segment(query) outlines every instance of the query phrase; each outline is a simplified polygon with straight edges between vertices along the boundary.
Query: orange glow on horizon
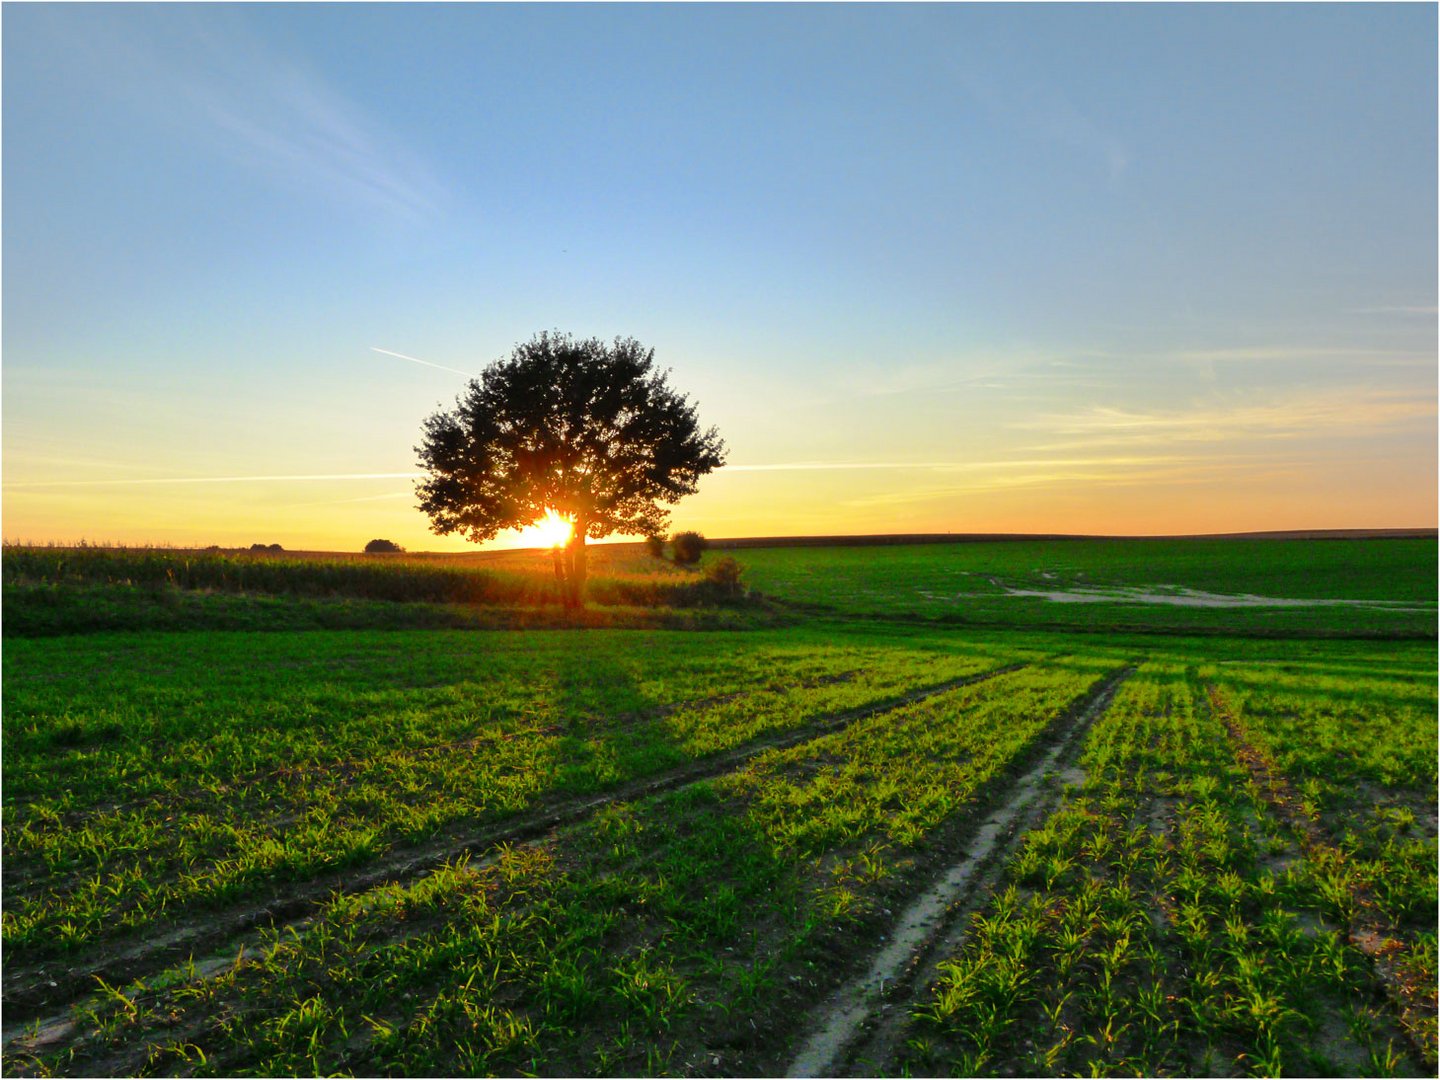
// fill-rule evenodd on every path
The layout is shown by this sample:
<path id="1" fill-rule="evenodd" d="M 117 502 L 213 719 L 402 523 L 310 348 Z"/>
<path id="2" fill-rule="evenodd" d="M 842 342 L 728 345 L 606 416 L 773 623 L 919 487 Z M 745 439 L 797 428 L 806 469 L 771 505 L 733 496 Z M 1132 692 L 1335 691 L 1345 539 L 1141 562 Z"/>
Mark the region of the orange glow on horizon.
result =
<path id="1" fill-rule="evenodd" d="M 1314 451 L 1279 437 L 1220 452 L 1183 445 L 1124 448 L 1113 453 L 1061 450 L 987 459 L 982 455 L 904 467 L 833 464 L 720 470 L 673 512 L 672 530 L 695 529 L 712 539 L 732 537 L 1006 532 L 1105 535 L 1175 535 L 1282 530 L 1434 527 L 1437 511 L 1433 427 L 1427 444 L 1406 455 L 1358 452 L 1352 441 L 1314 461 Z M 553 509 L 534 522 L 478 545 L 461 535 L 435 536 L 407 490 L 396 490 L 394 479 L 368 474 L 330 481 L 310 474 L 263 477 L 235 470 L 229 482 L 86 481 L 82 471 L 47 474 L 8 457 L 2 516 L 6 541 L 109 544 L 241 547 L 276 542 L 293 551 L 360 552 L 370 538 L 387 538 L 414 552 L 456 553 L 564 544 L 572 524 Z M 615 534 L 595 542 L 634 542 L 640 537 Z"/>

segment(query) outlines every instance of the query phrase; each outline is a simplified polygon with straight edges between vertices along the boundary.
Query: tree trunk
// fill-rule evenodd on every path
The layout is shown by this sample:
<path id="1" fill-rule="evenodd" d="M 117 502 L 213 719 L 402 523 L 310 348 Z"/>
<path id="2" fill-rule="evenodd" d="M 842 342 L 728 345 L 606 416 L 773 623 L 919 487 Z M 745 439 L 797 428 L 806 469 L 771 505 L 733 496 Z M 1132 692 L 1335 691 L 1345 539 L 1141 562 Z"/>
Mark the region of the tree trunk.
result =
<path id="1" fill-rule="evenodd" d="M 585 523 L 577 518 L 571 538 L 568 544 L 568 606 L 579 608 L 584 606 L 586 574 Z"/>

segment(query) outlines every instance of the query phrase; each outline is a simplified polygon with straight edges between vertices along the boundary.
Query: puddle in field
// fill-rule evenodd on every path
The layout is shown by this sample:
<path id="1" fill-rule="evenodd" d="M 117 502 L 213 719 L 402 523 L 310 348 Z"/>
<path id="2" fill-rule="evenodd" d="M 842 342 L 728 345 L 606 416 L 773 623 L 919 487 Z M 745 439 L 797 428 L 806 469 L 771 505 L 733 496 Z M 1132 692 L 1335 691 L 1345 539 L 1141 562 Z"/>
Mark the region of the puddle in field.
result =
<path id="1" fill-rule="evenodd" d="M 1334 607 L 1362 607 L 1401 612 L 1421 612 L 1431 610 L 1427 607 L 1416 607 L 1406 601 L 1343 599 L 1310 599 L 1269 597 L 1252 594 L 1219 594 L 1177 586 L 1157 585 L 1142 587 L 1113 587 L 1075 586 L 1068 589 L 1021 589 L 998 582 L 1007 596 L 1040 598 L 1059 603 L 1129 603 L 1211 608 Z"/>

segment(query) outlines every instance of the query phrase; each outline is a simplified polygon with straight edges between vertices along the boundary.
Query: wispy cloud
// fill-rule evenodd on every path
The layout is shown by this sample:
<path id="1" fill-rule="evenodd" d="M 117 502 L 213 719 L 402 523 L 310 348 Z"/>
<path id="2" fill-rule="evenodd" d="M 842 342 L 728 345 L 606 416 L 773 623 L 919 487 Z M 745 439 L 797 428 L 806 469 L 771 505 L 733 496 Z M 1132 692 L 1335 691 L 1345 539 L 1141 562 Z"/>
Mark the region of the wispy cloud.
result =
<path id="1" fill-rule="evenodd" d="M 920 462 L 797 462 L 725 466 L 724 472 L 831 471 L 885 470 L 951 472 L 986 472 L 1043 467 L 1098 465 L 1117 467 L 1128 467 L 1181 460 L 1173 457 L 1148 455 L 1143 456 L 1072 458 L 1059 459 L 1049 458 L 1015 460 Z"/>
<path id="2" fill-rule="evenodd" d="M 1383 315 L 1426 316 L 1433 317 L 1437 315 L 1437 307 L 1433 305 L 1385 305 L 1347 309 L 1348 313 L 1364 315 Z"/>
<path id="3" fill-rule="evenodd" d="M 1071 102 L 1058 96 L 1050 96 L 1046 101 L 1036 103 L 1029 117 L 1037 129 L 1061 144 L 1070 146 L 1083 152 L 1097 155 L 1104 161 L 1111 180 L 1118 180 L 1131 165 L 1132 152 L 1122 140 L 1076 108 Z"/>
<path id="4" fill-rule="evenodd" d="M 988 350 L 966 353 L 949 362 L 900 365 L 888 364 L 883 371 L 851 377 L 845 384 L 856 396 L 879 397 L 915 394 L 959 393 L 977 389 L 1010 389 L 1041 384 L 1048 386 L 1073 386 L 1096 385 L 1099 381 L 1094 361 L 1110 358 L 1113 354 L 1087 349 L 1058 352 L 1023 351 L 1011 352 Z"/>
<path id="5" fill-rule="evenodd" d="M 55 10 L 49 17 L 58 63 L 68 63 L 111 98 L 126 101 L 136 112 L 272 181 L 411 222 L 431 216 L 447 199 L 447 191 L 423 160 L 370 110 L 337 89 L 315 69 L 257 34 L 243 9 L 222 5 L 158 5 L 119 5 Z"/>
<path id="6" fill-rule="evenodd" d="M 385 473 L 352 473 L 248 475 L 195 477 L 176 477 L 50 481 L 6 481 L 3 485 L 5 490 L 47 488 L 206 484 L 273 483 L 296 482 L 339 482 L 418 478 L 423 474 L 415 472 L 389 472 Z"/>
<path id="7" fill-rule="evenodd" d="M 914 469 L 925 470 L 949 467 L 949 463 L 921 462 L 787 462 L 783 463 L 751 464 L 734 464 L 725 466 L 723 472 L 833 471 L 838 470 L 895 470 Z"/>
<path id="8" fill-rule="evenodd" d="M 459 375 L 467 378 L 471 377 L 469 373 L 404 354 L 381 348 L 371 346 L 372 351 L 425 366 Z"/>
<path id="9" fill-rule="evenodd" d="M 895 470 L 950 477 L 943 481 L 926 483 L 922 476 L 906 483 L 888 485 L 885 490 L 840 500 L 839 506 L 867 509 L 939 501 L 951 498 L 1018 488 L 1072 490 L 1077 487 L 1128 487 L 1155 484 L 1200 483 L 1220 477 L 1276 468 L 1275 462 L 1259 462 L 1252 456 L 1241 454 L 1216 455 L 1207 451 L 1204 455 L 1172 453 L 1140 454 L 1044 455 L 1013 459 L 930 462 L 797 462 L 727 467 L 726 472 L 801 471 Z"/>
<path id="10" fill-rule="evenodd" d="M 844 501 L 841 505 L 867 509 L 932 502 L 1018 489 L 1050 490 L 1072 493 L 1078 489 L 1124 488 L 1154 486 L 1198 485 L 1223 479 L 1232 482 L 1237 478 L 1253 479 L 1262 474 L 1271 478 L 1276 472 L 1276 465 L 1258 469 L 1251 461 L 1219 461 L 1195 459 L 1175 459 L 1174 463 L 1138 468 L 1132 465 L 1105 467 L 1103 462 L 1096 462 L 1097 467 L 1067 468 L 1056 462 L 1050 467 L 1038 467 L 1006 475 L 995 475 L 965 482 L 926 487 L 911 487 L 880 492 Z M 1298 467 L 1283 467 L 1286 474 L 1299 472 Z"/>
<path id="11" fill-rule="evenodd" d="M 223 67 L 190 80 L 186 89 L 217 130 L 227 136 L 226 149 L 237 161 L 264 169 L 280 179 L 295 182 L 409 219 L 425 218 L 437 209 L 439 187 L 418 159 L 373 120 L 311 74 L 275 56 L 245 63 L 248 83 L 243 86 Z"/>
<path id="12" fill-rule="evenodd" d="M 1300 363 L 1319 360 L 1360 360 L 1370 364 L 1408 364 L 1427 359 L 1434 360 L 1414 350 L 1379 348 L 1361 346 L 1339 347 L 1301 344 L 1261 345 L 1256 344 L 1207 349 L 1182 349 L 1155 354 L 1156 358 L 1193 362 L 1247 364 L 1280 363 Z"/>
<path id="13" fill-rule="evenodd" d="M 1066 413 L 1051 414 L 1009 424 L 1014 429 L 1046 431 L 1061 436 L 1079 436 L 1076 440 L 1034 448 L 1057 450 L 1084 447 L 1184 442 L 1217 443 L 1241 439 L 1287 439 L 1317 435 L 1358 437 L 1393 431 L 1398 427 L 1426 421 L 1433 426 L 1437 404 L 1432 398 L 1396 393 L 1350 391 L 1281 400 L 1201 407 L 1185 410 L 1141 410 L 1099 405 Z"/>
<path id="14" fill-rule="evenodd" d="M 1006 119 L 1031 136 L 1067 146 L 1087 157 L 1103 162 L 1110 180 L 1117 180 L 1129 169 L 1133 155 L 1127 143 L 1111 130 L 1080 109 L 1057 87 L 1036 82 L 1017 85 L 1014 79 L 996 69 L 994 58 L 975 53 L 957 59 L 954 72 L 974 97 L 997 115 Z"/>
<path id="15" fill-rule="evenodd" d="M 156 466 L 121 462 L 97 457 L 75 457 L 67 455 L 50 455 L 22 450 L 7 449 L 4 454 L 4 464 L 6 472 L 11 472 L 18 468 L 38 469 L 95 470 L 115 470 L 135 472 L 157 472 Z"/>
<path id="16" fill-rule="evenodd" d="M 1012 352 L 988 350 L 958 354 L 954 360 L 917 364 L 889 364 L 882 370 L 851 377 L 842 385 L 857 397 L 881 397 L 962 394 L 982 390 L 1003 392 L 1012 399 L 1053 394 L 1058 391 L 1097 390 L 1133 387 L 1138 377 L 1171 378 L 1177 365 L 1186 365 L 1208 384 L 1236 375 L 1236 369 L 1281 369 L 1309 365 L 1334 367 L 1362 365 L 1368 372 L 1378 368 L 1411 368 L 1434 363 L 1433 353 L 1402 348 L 1271 342 L 1247 343 L 1206 348 L 1107 349 L 1090 346 L 1062 351 L 1027 350 Z"/>
<path id="17" fill-rule="evenodd" d="M 334 500 L 334 504 L 343 504 L 388 501 L 403 499 L 414 499 L 416 496 L 414 491 L 402 491 L 338 500 Z"/>

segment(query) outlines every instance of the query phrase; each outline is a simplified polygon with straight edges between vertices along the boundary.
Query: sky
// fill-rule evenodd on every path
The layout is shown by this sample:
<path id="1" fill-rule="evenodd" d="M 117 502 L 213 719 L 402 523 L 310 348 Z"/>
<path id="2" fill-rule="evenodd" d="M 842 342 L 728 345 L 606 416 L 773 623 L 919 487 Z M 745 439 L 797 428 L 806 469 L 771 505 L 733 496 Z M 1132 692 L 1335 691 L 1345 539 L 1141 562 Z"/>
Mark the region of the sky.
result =
<path id="1" fill-rule="evenodd" d="M 916 532 L 1190 533 L 1274 529 L 1435 527 L 1437 519 L 1437 16 L 1434 4 L 887 5 L 7 4 L 3 13 L 3 310 L 0 314 L 0 526 L 6 539 L 355 550 L 380 537 L 414 550 L 467 550 L 464 539 L 433 535 L 413 496 L 421 424 L 481 370 L 542 330 L 639 338 L 727 443 L 729 463 L 672 510 L 673 527 L 723 536 Z"/>

